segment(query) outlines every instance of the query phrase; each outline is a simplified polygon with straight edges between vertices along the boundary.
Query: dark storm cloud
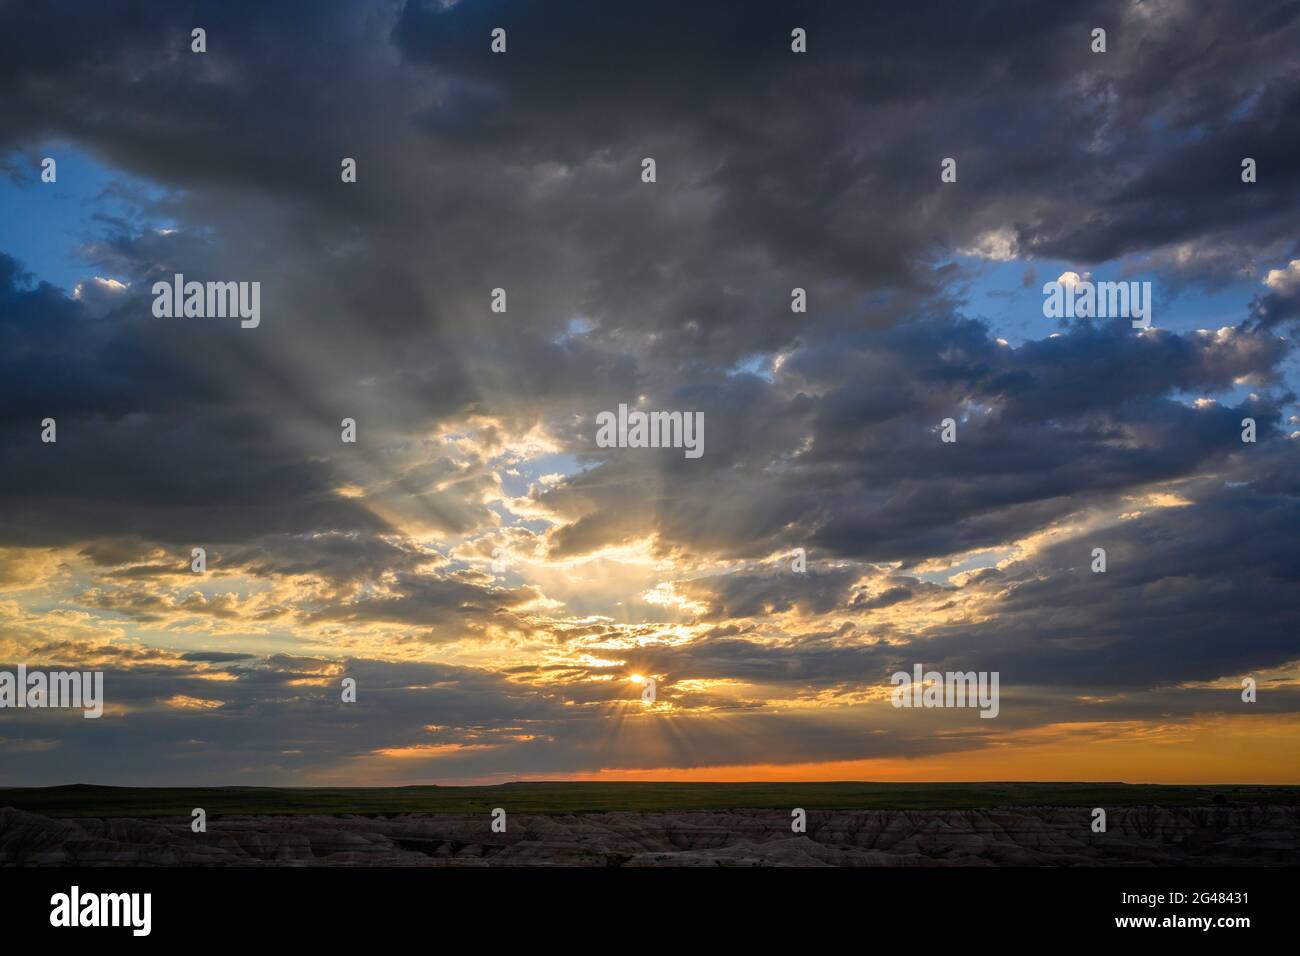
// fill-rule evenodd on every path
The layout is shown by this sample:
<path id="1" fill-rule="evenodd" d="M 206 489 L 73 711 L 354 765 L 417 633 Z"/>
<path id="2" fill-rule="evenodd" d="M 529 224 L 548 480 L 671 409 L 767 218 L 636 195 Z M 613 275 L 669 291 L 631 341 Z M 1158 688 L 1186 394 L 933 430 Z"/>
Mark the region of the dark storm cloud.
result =
<path id="1" fill-rule="evenodd" d="M 624 5 L 615 13 L 594 0 L 544 8 L 521 1 L 499 4 L 408 3 L 393 36 L 404 55 L 467 91 L 445 97 L 425 118 L 435 137 L 488 154 L 573 164 L 598 149 L 623 162 L 655 154 L 669 170 L 681 164 L 717 199 L 710 237 L 716 257 L 740 243 L 788 269 L 805 268 L 822 278 L 918 281 L 917 251 L 936 240 L 961 245 L 978 229 L 1012 225 L 1026 249 L 1095 263 L 1156 245 L 1230 232 L 1244 247 L 1292 235 L 1300 171 L 1296 123 L 1297 75 L 1286 67 L 1300 32 L 1295 3 L 1251 7 L 1089 3 L 1051 9 L 1035 3 L 973 5 L 821 3 L 798 9 L 776 1 L 735 5 L 682 2 Z M 932 193 L 939 157 L 958 156 L 973 188 Z M 1239 163 L 1248 155 L 1270 170 L 1270 177 L 1243 191 Z M 794 24 L 807 28 L 814 56 L 788 56 L 789 31 Z M 492 56 L 484 39 L 498 25 L 513 37 L 508 57 Z M 1095 55 L 1085 40 L 1099 24 L 1110 31 L 1110 53 Z"/>
<path id="2" fill-rule="evenodd" d="M 1239 477 L 1235 483 L 1207 479 L 1182 491 L 1191 505 L 1155 509 L 1102 530 L 1048 547 L 1032 561 L 1010 567 L 980 584 L 1000 595 L 991 607 L 996 623 L 936 632 L 929 642 L 937 655 L 988 662 L 1002 657 L 1013 679 L 1032 684 L 1124 688 L 1197 681 L 1279 667 L 1296 659 L 1297 587 L 1300 583 L 1300 556 L 1290 535 L 1276 532 L 1300 523 L 1300 503 L 1294 495 L 1272 494 L 1239 481 L 1254 467 L 1239 459 L 1229 474 Z M 1258 453 L 1294 473 L 1300 459 L 1293 442 Z M 1090 569 L 1094 546 L 1107 549 L 1107 572 L 1095 575 Z"/>
<path id="3" fill-rule="evenodd" d="M 7 466 L 0 473 L 0 490 L 11 516 L 0 533 L 10 543 L 66 543 L 101 535 L 134 535 L 160 541 L 229 541 L 270 531 L 327 528 L 378 530 L 383 526 L 363 510 L 332 495 L 329 474 L 280 441 L 264 419 L 240 405 L 238 385 L 219 387 L 202 373 L 205 328 L 196 337 L 179 337 L 175 326 L 144 329 L 149 301 L 98 318 L 48 284 L 26 285 L 12 258 L 0 256 L 0 333 L 7 343 L 0 361 L 0 446 Z M 40 442 L 40 423 L 45 416 L 57 420 L 59 442 L 47 445 Z"/>
<path id="4" fill-rule="evenodd" d="M 1280 440 L 1281 406 L 1291 395 L 1280 389 L 1239 406 L 1191 407 L 1173 396 L 1222 394 L 1242 375 L 1277 382 L 1290 345 L 1269 333 L 1242 328 L 1219 334 L 1153 332 L 1136 337 L 1123 323 L 1077 323 L 1061 336 L 1012 348 L 996 343 L 983 323 L 936 317 L 889 330 L 846 333 L 835 343 L 803 348 L 782 365 L 770 384 L 754 376 L 734 376 L 689 393 L 690 407 L 704 409 L 706 454 L 699 462 L 635 451 L 613 458 L 552 490 L 538 491 L 539 499 L 573 520 L 551 537 L 556 554 L 581 553 L 655 532 L 663 549 L 746 558 L 804 545 L 824 556 L 913 561 L 1001 543 L 1034 530 L 1093 500 L 1195 472 L 1240 449 L 1240 420 L 1247 414 L 1257 419 L 1261 441 Z M 958 422 L 956 444 L 940 443 L 937 426 L 950 416 Z"/>
<path id="5" fill-rule="evenodd" d="M 937 245 L 962 246 L 987 229 L 1012 226 L 1026 247 L 1091 262 L 1165 243 L 1230 233 L 1245 254 L 1276 241 L 1295 212 L 1294 138 L 1285 124 L 1297 79 L 1262 49 L 1286 50 L 1298 27 L 1282 5 L 1243 16 L 1223 6 L 1195 12 L 1097 4 L 1050 11 L 1037 4 L 875 8 L 840 2 L 792 12 L 785 4 L 561 5 L 466 3 L 358 10 L 352 6 L 200 7 L 195 11 L 94 11 L 73 19 L 57 38 L 35 30 L 32 13 L 10 12 L 12 35 L 36 34 L 11 69 L 23 77 L 7 135 L 16 143 L 42 132 L 72 134 L 127 168 L 187 191 L 173 210 L 216 227 L 229 240 L 282 209 L 293 213 L 273 228 L 287 244 L 317 257 L 341 250 L 351 276 L 327 298 L 367 310 L 368 347 L 350 353 L 357 366 L 392 358 L 384 337 L 410 342 L 431 335 L 427 314 L 468 334 L 460 315 L 475 313 L 475 326 L 521 339 L 511 373 L 552 364 L 537 353 L 573 311 L 599 319 L 598 343 L 612 351 L 636 350 L 654 378 L 687 360 L 709 375 L 746 354 L 790 344 L 796 334 L 784 305 L 795 283 L 816 291 L 812 329 L 839 324 L 873 287 L 934 288 L 922 258 Z M 1243 197 L 1238 175 L 1194 154 L 1225 128 L 1248 143 L 1271 171 Z M 502 278 L 527 304 L 527 328 L 485 312 L 485 292 Z M 949 154 L 965 162 L 962 188 L 936 191 L 938 159 Z M 317 330 L 345 338 L 355 317 L 334 307 L 312 317 Z M 339 190 L 335 157 L 358 153 L 363 172 L 355 189 Z M 200 58 L 185 51 L 188 28 L 198 17 L 208 24 L 211 51 Z M 817 56 L 789 56 L 789 28 L 795 15 L 811 36 Z M 1087 50 L 1087 30 L 1097 22 L 1110 26 L 1113 52 L 1101 57 Z M 642 155 L 658 155 L 665 172 L 652 190 L 636 178 Z M 487 52 L 492 26 L 509 26 L 514 40 L 507 57 Z M 92 89 L 103 110 L 78 109 Z M 71 55 L 93 41 L 99 59 Z M 1173 132 L 1138 134 L 1144 123 Z"/>

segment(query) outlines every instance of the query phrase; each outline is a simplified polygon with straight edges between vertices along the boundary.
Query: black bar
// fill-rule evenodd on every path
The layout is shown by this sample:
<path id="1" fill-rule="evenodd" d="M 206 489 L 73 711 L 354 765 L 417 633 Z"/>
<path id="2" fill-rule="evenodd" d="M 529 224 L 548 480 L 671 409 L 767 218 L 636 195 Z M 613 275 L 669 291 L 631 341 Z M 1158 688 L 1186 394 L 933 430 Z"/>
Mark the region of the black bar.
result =
<path id="1" fill-rule="evenodd" d="M 1047 932 L 1060 941 L 1102 937 L 1184 941 L 1194 936 L 1227 944 L 1272 936 L 1295 925 L 1289 907 L 1296 870 L 1251 868 L 797 868 L 578 869 L 455 867 L 407 868 L 268 868 L 197 869 L 57 868 L 0 871 L 0 889 L 10 933 L 109 938 L 138 943 L 129 927 L 51 927 L 52 896 L 78 886 L 80 893 L 151 893 L 151 941 L 212 943 L 376 941 L 376 933 L 399 933 L 440 948 L 512 940 L 540 945 L 558 935 L 602 939 L 638 946 L 678 939 L 688 928 L 692 940 L 712 937 L 731 944 L 746 938 L 770 943 L 774 932 L 857 935 L 864 946 L 926 939 L 949 946 L 976 941 L 985 933 Z M 1116 919 L 1123 918 L 1248 918 L 1249 927 L 1116 926 Z M 1243 894 L 1209 902 L 1194 899 L 1206 894 Z M 1164 902 L 1151 905 L 1135 898 L 1164 894 Z"/>

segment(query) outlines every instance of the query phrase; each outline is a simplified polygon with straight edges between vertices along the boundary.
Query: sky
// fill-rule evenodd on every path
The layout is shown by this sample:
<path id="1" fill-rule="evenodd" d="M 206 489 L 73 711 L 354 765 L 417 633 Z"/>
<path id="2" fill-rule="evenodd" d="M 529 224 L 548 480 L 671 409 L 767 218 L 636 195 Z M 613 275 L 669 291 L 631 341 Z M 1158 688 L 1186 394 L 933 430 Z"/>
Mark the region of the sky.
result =
<path id="1" fill-rule="evenodd" d="M 5 2 L 0 18 L 0 668 L 102 670 L 104 717 L 63 709 L 0 709 L 0 785 L 387 785 L 535 780 L 1113 780 L 1178 783 L 1300 783 L 1300 373 L 1294 347 L 1300 300 L 1300 4 L 1286 2 L 899 3 L 503 2 Z M 1061 279 L 1151 283 L 1151 328 L 1115 317 L 1046 318 L 1043 285 Z M 704 453 L 598 444 L 597 417 L 619 408 L 702 413 Z M 998 673 L 1000 710 L 893 707 L 891 674 L 924 670 Z M 260 321 L 155 315 L 153 283 L 187 280 L 260 283 Z"/>

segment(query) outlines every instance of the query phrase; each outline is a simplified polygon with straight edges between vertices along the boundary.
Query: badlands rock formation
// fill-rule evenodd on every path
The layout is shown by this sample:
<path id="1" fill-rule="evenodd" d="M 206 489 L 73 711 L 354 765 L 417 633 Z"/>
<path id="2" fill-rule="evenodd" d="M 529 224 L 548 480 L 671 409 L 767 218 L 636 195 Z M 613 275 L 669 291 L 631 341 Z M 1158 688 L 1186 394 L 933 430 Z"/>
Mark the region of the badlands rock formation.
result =
<path id="1" fill-rule="evenodd" d="M 492 834 L 488 814 L 411 814 L 388 817 L 304 815 L 211 818 L 206 833 L 191 833 L 189 819 L 56 819 L 0 807 L 0 865 L 57 866 L 133 865 L 152 866 L 487 866 L 498 865 L 753 866 L 1224 865 L 1294 865 L 1300 861 L 1300 807 L 1155 809 L 1149 808 L 1111 809 L 1107 834 L 1094 834 L 1087 809 L 1047 807 L 951 811 L 809 811 L 806 834 L 791 834 L 789 811 L 763 810 L 509 815 L 507 833 Z"/>

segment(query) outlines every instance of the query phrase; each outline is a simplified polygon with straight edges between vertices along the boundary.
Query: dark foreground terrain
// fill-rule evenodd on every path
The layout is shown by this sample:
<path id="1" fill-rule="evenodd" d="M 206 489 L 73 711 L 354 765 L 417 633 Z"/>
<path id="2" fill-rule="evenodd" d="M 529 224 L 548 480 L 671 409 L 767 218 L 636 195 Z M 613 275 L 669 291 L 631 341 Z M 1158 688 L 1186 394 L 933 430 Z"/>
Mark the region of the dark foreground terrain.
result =
<path id="1" fill-rule="evenodd" d="M 893 866 L 1008 865 L 1293 865 L 1300 861 L 1300 808 L 1276 806 L 1245 808 L 1120 808 L 1109 812 L 1107 833 L 1092 833 L 1088 809 L 1033 807 L 969 810 L 809 811 L 806 834 L 792 834 L 789 814 L 770 810 L 700 811 L 622 811 L 582 814 L 508 814 L 506 833 L 492 833 L 489 814 L 401 814 L 391 817 L 324 815 L 240 816 L 209 820 L 207 833 L 192 833 L 189 818 L 50 818 L 10 808 L 0 809 L 0 865 L 419 866 L 564 865 L 694 866 L 815 865 Z"/>
<path id="2" fill-rule="evenodd" d="M 74 787 L 0 790 L 0 865 L 51 866 L 487 866 L 496 865 L 681 866 L 829 865 L 878 866 L 1048 865 L 1132 866 L 1169 865 L 1287 866 L 1300 864 L 1300 813 L 1296 789 L 1268 787 L 1162 787 L 1113 784 L 745 784 L 516 784 L 497 787 L 428 787 L 362 790 L 257 788 L 157 789 Z M 808 812 L 806 833 L 791 832 L 791 811 L 796 806 Z M 201 806 L 208 816 L 206 833 L 191 831 L 191 810 Z M 1107 832 L 1092 832 L 1092 807 L 1107 811 Z M 506 810 L 506 833 L 493 832 L 491 810 Z"/>

